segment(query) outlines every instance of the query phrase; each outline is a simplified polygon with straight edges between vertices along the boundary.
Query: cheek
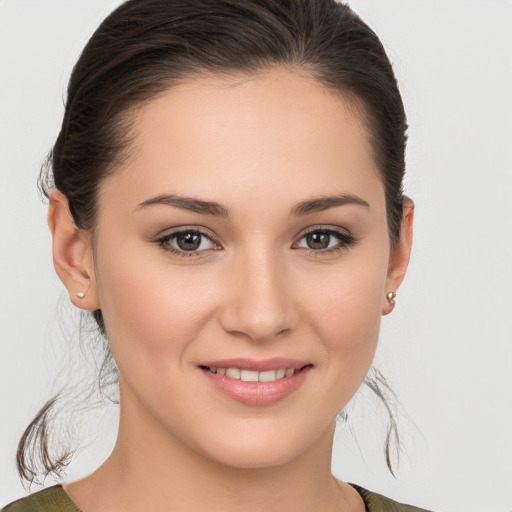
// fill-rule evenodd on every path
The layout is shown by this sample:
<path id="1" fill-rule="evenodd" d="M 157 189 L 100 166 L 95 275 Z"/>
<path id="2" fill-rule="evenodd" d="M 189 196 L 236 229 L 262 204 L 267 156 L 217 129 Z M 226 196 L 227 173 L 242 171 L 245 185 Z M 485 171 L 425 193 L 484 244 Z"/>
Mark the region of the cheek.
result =
<path id="1" fill-rule="evenodd" d="M 370 276 L 360 276 L 347 280 L 343 280 L 340 286 L 332 294 L 332 300 L 318 300 L 318 315 L 322 314 L 324 319 L 322 327 L 326 334 L 325 338 L 329 340 L 329 345 L 332 351 L 343 351 L 348 352 L 364 350 L 369 347 L 373 349 L 378 337 L 381 315 L 382 300 L 380 289 L 376 289 L 375 282 Z"/>
<path id="2" fill-rule="evenodd" d="M 316 324 L 333 350 L 345 350 L 349 351 L 362 349 L 364 345 L 375 343 L 378 336 L 386 276 L 386 267 L 385 262 L 379 263 L 374 260 L 366 263 L 363 259 L 353 264 L 349 264 L 344 268 L 340 268 L 338 272 L 332 273 L 324 286 L 317 286 L 317 293 L 312 296 L 310 301 L 312 317 L 317 318 Z M 313 282 L 305 289 L 314 290 Z"/>
<path id="3" fill-rule="evenodd" d="M 325 386 L 336 400 L 338 412 L 345 406 L 364 380 L 373 360 L 378 340 L 384 291 L 387 272 L 387 258 L 363 257 L 353 261 L 348 260 L 334 272 L 330 271 L 324 285 L 315 287 L 313 282 L 305 283 L 305 290 L 318 290 L 310 296 L 308 316 L 310 324 L 316 328 L 315 337 L 322 340 L 327 353 L 327 370 Z"/>
<path id="4" fill-rule="evenodd" d="M 182 269 L 162 264 L 161 257 L 158 265 L 152 263 L 146 256 L 138 258 L 136 251 L 127 252 L 131 256 L 122 260 L 115 258 L 115 252 L 105 250 L 105 255 L 101 260 L 98 267 L 99 296 L 109 341 L 115 356 L 117 346 L 122 343 L 124 354 L 129 346 L 138 351 L 141 356 L 154 359 L 165 357 L 165 353 L 172 353 L 175 359 L 194 338 L 201 328 L 201 322 L 207 302 L 199 299 L 203 296 L 201 286 L 204 280 L 200 273 L 183 272 Z"/>

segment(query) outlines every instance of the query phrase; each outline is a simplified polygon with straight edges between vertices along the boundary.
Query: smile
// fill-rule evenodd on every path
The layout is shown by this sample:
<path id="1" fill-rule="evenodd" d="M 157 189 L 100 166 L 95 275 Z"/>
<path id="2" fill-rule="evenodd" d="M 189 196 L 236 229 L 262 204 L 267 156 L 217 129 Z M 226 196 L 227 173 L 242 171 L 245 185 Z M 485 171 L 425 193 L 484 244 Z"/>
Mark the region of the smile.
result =
<path id="1" fill-rule="evenodd" d="M 277 358 L 272 360 L 260 361 L 254 361 L 245 359 L 227 360 L 198 365 L 199 369 L 213 388 L 229 398 L 245 405 L 254 406 L 267 406 L 281 401 L 292 394 L 302 385 L 313 366 L 309 363 L 286 359 Z"/>
<path id="2" fill-rule="evenodd" d="M 220 375 L 224 375 L 230 379 L 241 380 L 245 382 L 271 382 L 291 376 L 301 370 L 292 368 L 271 370 L 258 372 L 258 371 L 235 368 L 227 368 L 205 367 L 212 373 Z"/>

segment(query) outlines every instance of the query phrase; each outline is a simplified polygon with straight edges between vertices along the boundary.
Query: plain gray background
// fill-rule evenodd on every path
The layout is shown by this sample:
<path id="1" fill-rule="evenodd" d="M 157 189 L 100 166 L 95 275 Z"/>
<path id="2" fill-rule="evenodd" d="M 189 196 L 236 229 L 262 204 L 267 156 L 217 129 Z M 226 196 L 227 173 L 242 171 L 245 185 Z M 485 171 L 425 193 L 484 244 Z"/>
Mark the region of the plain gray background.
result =
<path id="1" fill-rule="evenodd" d="M 391 381 L 400 401 L 399 423 L 405 449 L 397 481 L 388 474 L 382 456 L 384 413 L 363 392 L 351 407 L 353 435 L 344 427 L 336 437 L 333 467 L 335 475 L 403 501 L 445 512 L 512 512 L 512 449 L 512 174 L 510 154 L 512 143 L 512 2 L 508 0 L 351 0 L 350 5 L 380 36 L 395 67 L 410 121 L 406 191 L 416 202 L 415 241 L 409 275 L 400 291 L 395 312 L 384 320 L 376 364 Z M 76 333 L 64 333 L 60 330 L 67 298 L 53 270 L 45 206 L 39 201 L 35 185 L 38 169 L 58 133 L 68 75 L 83 45 L 104 16 L 121 2 L 113 0 L 0 0 L 0 428 L 0 506 L 25 494 L 13 468 L 16 445 L 22 431 L 54 389 L 62 354 L 76 343 Z M 99 429 L 99 437 L 73 461 L 66 480 L 75 479 L 93 470 L 109 454 L 116 432 L 116 412 L 112 406 L 105 418 L 90 412 L 83 429 L 88 440 Z M 64 311 L 58 313 L 59 296 Z"/>

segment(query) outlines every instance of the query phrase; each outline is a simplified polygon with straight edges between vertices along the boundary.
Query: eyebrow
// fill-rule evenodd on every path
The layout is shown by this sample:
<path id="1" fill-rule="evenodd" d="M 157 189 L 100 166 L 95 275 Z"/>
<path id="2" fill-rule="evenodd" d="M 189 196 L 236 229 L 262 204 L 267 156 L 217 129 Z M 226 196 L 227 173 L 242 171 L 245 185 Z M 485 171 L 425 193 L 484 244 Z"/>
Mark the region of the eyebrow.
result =
<path id="1" fill-rule="evenodd" d="M 175 194 L 162 194 L 146 200 L 139 204 L 135 210 L 143 209 L 153 205 L 163 205 L 170 206 L 202 214 L 222 217 L 226 218 L 230 217 L 229 210 L 218 202 L 202 200 L 197 198 L 180 196 Z M 338 207 L 350 204 L 357 205 L 370 209 L 369 203 L 363 199 L 353 194 L 339 194 L 341 195 L 319 197 L 299 202 L 293 206 L 290 212 L 290 216 L 304 216 L 312 213 L 324 211 L 331 208 Z"/>

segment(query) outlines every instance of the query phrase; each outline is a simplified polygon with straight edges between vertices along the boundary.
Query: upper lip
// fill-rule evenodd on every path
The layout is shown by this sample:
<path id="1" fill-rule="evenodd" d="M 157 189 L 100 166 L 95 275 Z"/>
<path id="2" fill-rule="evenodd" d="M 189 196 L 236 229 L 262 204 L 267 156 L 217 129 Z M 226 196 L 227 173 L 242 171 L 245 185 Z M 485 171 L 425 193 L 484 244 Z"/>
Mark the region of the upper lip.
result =
<path id="1" fill-rule="evenodd" d="M 237 368 L 243 370 L 257 371 L 260 372 L 281 369 L 290 369 L 292 368 L 298 370 L 311 364 L 306 361 L 302 361 L 294 359 L 277 357 L 263 360 L 258 360 L 247 358 L 235 358 L 204 362 L 199 364 L 199 366 L 218 368 Z"/>

